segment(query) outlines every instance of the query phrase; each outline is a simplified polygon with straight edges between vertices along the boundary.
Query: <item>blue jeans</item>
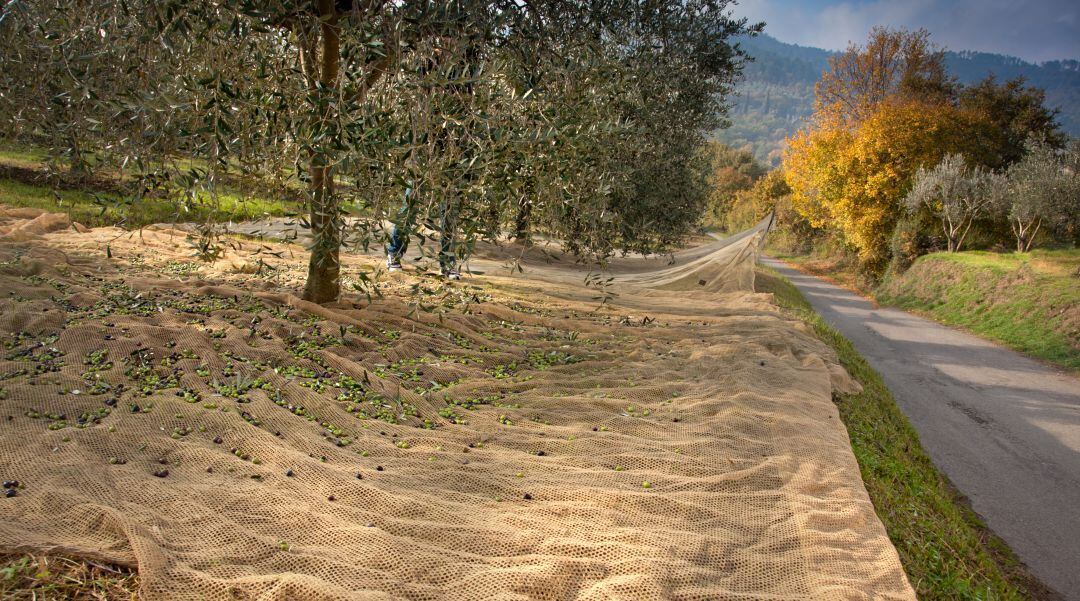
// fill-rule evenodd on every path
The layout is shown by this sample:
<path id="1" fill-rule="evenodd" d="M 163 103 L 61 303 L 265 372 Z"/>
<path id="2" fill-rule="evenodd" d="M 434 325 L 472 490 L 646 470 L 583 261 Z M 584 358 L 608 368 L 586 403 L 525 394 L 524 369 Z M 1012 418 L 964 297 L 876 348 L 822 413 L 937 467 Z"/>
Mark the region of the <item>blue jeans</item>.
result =
<path id="1" fill-rule="evenodd" d="M 409 201 L 412 195 L 412 189 L 408 188 L 405 194 L 405 198 L 392 227 L 389 240 L 386 249 L 388 255 L 400 260 L 407 250 L 409 242 L 409 233 L 415 229 L 416 210 Z M 457 213 L 456 206 L 448 199 L 444 198 L 440 206 L 440 217 L 438 230 L 440 234 L 440 241 L 439 262 L 442 269 L 452 269 L 456 263 L 455 234 Z"/>

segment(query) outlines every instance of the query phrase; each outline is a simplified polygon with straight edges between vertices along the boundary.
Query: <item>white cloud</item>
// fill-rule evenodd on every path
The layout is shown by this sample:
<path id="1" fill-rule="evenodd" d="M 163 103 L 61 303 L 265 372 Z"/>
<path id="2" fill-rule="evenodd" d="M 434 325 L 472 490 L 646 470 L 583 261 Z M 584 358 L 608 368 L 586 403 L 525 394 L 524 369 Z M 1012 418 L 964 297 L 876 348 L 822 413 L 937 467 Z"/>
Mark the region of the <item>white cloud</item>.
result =
<path id="1" fill-rule="evenodd" d="M 1080 37 L 1075 0 L 1041 0 L 1037 2 L 1017 2 L 1013 0 L 981 0 L 833 1 L 799 2 L 792 0 L 745 0 L 735 10 L 736 14 L 767 22 L 766 32 L 783 41 L 831 49 L 843 49 L 850 41 L 862 43 L 873 25 L 881 25 L 912 29 L 927 28 L 935 41 L 954 50 L 974 50 L 1015 55 L 1029 60 L 1040 61 L 1058 58 L 1080 58 Z"/>

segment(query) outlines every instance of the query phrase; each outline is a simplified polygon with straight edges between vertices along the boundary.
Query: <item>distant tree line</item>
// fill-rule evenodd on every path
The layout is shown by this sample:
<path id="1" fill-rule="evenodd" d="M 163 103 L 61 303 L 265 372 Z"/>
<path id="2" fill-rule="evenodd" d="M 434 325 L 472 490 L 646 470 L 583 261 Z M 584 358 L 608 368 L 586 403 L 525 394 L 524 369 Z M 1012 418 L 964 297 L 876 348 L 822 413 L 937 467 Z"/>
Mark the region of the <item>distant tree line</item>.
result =
<path id="1" fill-rule="evenodd" d="M 737 87 L 730 119 L 731 127 L 715 132 L 716 138 L 736 148 L 750 148 L 759 160 L 771 166 L 779 166 L 785 139 L 801 128 L 802 120 L 812 114 L 814 107 L 814 84 L 828 68 L 828 58 L 836 53 L 819 49 L 784 43 L 766 35 L 738 40 L 739 44 L 754 59 L 746 67 L 743 80 Z M 964 51 L 945 51 L 944 58 L 946 69 L 962 84 L 975 86 L 994 73 L 997 82 L 1016 81 L 1045 90 L 1045 105 L 1060 108 L 1057 118 L 1062 130 L 1074 136 L 1080 135 L 1080 68 L 1075 60 L 1053 61 L 1035 64 L 1003 55 Z"/>

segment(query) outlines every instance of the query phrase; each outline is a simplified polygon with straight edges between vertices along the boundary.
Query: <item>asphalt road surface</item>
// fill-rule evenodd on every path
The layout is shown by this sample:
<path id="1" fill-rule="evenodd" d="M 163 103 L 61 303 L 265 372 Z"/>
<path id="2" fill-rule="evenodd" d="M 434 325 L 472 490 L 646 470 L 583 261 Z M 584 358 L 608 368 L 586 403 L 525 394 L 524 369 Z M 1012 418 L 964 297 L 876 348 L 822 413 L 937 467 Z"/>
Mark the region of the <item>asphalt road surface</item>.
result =
<path id="1" fill-rule="evenodd" d="M 982 339 L 893 308 L 875 308 L 871 302 L 840 287 L 768 258 L 761 260 L 792 281 L 827 322 L 845 335 L 883 378 L 916 430 L 931 459 L 966 496 L 991 528 L 1006 541 L 1038 578 L 1070 600 L 1080 601 L 1080 379 Z"/>

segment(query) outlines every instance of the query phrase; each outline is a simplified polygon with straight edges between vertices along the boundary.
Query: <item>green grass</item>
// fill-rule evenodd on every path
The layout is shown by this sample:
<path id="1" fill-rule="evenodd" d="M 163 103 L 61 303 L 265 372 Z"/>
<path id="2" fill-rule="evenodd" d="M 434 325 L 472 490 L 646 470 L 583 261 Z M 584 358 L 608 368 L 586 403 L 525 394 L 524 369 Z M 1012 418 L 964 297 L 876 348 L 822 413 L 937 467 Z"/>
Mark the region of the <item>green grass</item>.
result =
<path id="1" fill-rule="evenodd" d="M 48 159 L 47 153 L 43 150 L 31 147 L 20 145 L 13 145 L 6 143 L 0 147 L 0 163 L 22 167 L 36 168 L 44 164 Z"/>
<path id="2" fill-rule="evenodd" d="M 948 325 L 960 327 L 1033 356 L 1073 370 L 1080 370 L 1080 276 L 1080 250 L 1036 251 L 1028 253 L 997 253 L 978 251 L 955 253 L 935 253 L 919 258 L 905 273 L 889 277 L 876 291 L 877 301 L 922 314 Z"/>
<path id="3" fill-rule="evenodd" d="M 1051 594 L 1027 573 L 1004 542 L 990 532 L 957 492 L 937 470 L 921 446 L 917 434 L 900 410 L 881 378 L 854 349 L 849 341 L 822 320 L 793 285 L 772 269 L 759 268 L 756 289 L 760 292 L 771 292 L 785 311 L 812 326 L 818 336 L 834 349 L 847 372 L 862 384 L 863 392 L 834 398 L 846 427 L 866 488 L 920 599 L 927 600 L 980 599 L 985 600 L 1054 598 Z"/>
<path id="4" fill-rule="evenodd" d="M 1037 249 L 1027 253 L 1001 253 L 986 251 L 967 251 L 956 253 L 936 253 L 925 256 L 940 260 L 945 260 L 969 266 L 989 268 L 1001 273 L 1015 270 L 1025 265 L 1039 273 L 1053 275 L 1071 275 L 1080 269 L 1080 249 L 1049 250 Z"/>
<path id="5" fill-rule="evenodd" d="M 300 208 L 295 201 L 269 198 L 228 189 L 213 199 L 205 195 L 194 202 L 181 202 L 167 198 L 149 198 L 133 202 L 127 201 L 114 192 L 93 189 L 94 182 L 75 190 L 71 186 L 54 187 L 35 177 L 14 178 L 16 174 L 44 174 L 49 156 L 43 149 L 4 142 L 0 144 L 0 167 L 7 167 L 8 171 L 0 170 L 0 204 L 16 207 L 29 207 L 68 214 L 73 220 L 88 226 L 119 225 L 132 228 L 158 223 L 240 220 L 255 219 L 269 215 L 284 215 L 297 212 Z M 102 174 L 106 178 L 119 176 Z"/>
<path id="6" fill-rule="evenodd" d="M 147 199 L 137 202 L 125 202 L 114 194 L 89 192 L 84 190 L 55 189 L 48 186 L 25 183 L 9 179 L 0 179 L 0 204 L 16 207 L 32 207 L 54 212 L 67 213 L 73 220 L 91 227 L 106 225 L 122 225 L 128 227 L 139 227 L 154 223 L 170 222 L 197 222 L 212 218 L 216 221 L 253 219 L 269 215 L 283 215 L 299 209 L 287 202 L 255 197 L 244 197 L 234 194 L 220 194 L 216 203 L 207 201 L 185 206 L 167 199 Z"/>

